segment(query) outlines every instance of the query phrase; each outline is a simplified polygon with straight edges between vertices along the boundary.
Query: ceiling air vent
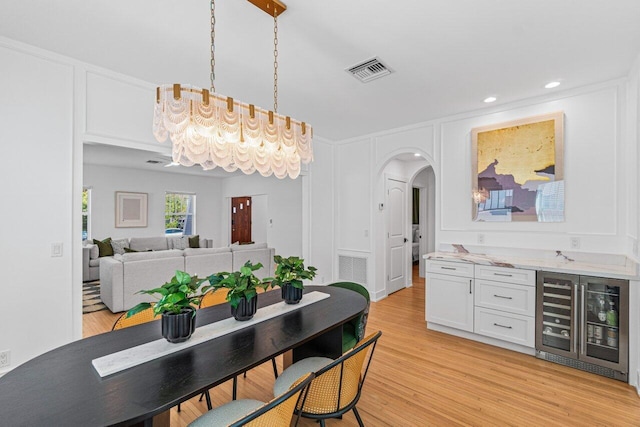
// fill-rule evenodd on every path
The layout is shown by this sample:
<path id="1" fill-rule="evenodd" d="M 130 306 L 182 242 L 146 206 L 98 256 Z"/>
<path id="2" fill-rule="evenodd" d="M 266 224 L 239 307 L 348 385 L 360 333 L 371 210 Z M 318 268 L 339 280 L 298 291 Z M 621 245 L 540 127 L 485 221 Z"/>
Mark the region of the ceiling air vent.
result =
<path id="1" fill-rule="evenodd" d="M 390 74 L 393 71 L 382 62 L 379 58 L 375 57 L 350 67 L 345 70 L 354 76 L 355 78 L 364 83 Z"/>

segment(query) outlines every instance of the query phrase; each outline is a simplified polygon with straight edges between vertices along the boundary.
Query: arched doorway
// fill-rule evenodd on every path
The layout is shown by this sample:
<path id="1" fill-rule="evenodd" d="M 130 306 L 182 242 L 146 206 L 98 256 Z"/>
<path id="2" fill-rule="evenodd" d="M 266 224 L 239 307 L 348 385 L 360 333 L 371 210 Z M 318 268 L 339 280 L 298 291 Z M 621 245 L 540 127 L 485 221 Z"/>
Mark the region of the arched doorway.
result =
<path id="1" fill-rule="evenodd" d="M 378 167 L 377 180 L 377 193 L 380 197 L 378 206 L 379 214 L 374 221 L 376 233 L 375 255 L 377 284 L 380 288 L 384 288 L 384 295 L 412 285 L 412 267 L 414 255 L 413 198 L 413 187 L 415 183 L 423 200 L 419 209 L 422 225 L 418 224 L 417 244 L 417 259 L 419 263 L 422 255 L 435 249 L 435 174 L 432 167 L 434 161 L 425 154 L 425 152 L 406 151 L 393 153 Z"/>

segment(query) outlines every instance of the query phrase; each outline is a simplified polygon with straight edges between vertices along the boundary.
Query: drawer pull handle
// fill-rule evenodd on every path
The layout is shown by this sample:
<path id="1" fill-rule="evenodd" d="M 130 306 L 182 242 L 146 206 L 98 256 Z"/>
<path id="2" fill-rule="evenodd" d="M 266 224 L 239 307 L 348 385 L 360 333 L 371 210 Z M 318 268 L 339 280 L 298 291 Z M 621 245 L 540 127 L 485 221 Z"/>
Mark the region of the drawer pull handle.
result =
<path id="1" fill-rule="evenodd" d="M 457 270 L 457 268 L 452 267 L 448 267 L 442 266 L 439 268 L 447 270 Z"/>
<path id="2" fill-rule="evenodd" d="M 493 296 L 497 298 L 508 299 L 506 300 L 511 300 L 514 298 L 507 296 L 503 296 L 495 294 Z"/>
<path id="3" fill-rule="evenodd" d="M 510 277 L 514 276 L 512 274 L 498 273 L 494 273 L 494 275 L 499 276 Z"/>
<path id="4" fill-rule="evenodd" d="M 494 323 L 494 327 L 495 326 L 507 329 L 512 329 L 512 326 L 506 326 L 496 323 Z"/>

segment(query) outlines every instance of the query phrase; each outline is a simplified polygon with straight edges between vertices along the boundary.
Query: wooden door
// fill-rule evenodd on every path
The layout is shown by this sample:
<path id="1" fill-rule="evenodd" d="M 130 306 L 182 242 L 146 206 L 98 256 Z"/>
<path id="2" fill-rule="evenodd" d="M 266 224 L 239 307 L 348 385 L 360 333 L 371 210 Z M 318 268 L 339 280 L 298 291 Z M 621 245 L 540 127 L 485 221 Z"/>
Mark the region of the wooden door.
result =
<path id="1" fill-rule="evenodd" d="M 231 243 L 247 243 L 252 242 L 251 229 L 251 197 L 236 197 L 232 198 L 231 217 Z"/>

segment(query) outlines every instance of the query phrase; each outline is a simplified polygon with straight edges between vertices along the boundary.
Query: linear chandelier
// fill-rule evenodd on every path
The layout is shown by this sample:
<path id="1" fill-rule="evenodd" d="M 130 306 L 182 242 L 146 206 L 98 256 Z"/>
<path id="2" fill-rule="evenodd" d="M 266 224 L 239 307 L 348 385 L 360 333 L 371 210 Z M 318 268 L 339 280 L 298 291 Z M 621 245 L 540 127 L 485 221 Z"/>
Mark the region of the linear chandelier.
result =
<path id="1" fill-rule="evenodd" d="M 264 176 L 274 175 L 281 179 L 287 176 L 294 179 L 300 174 L 301 163 L 307 164 L 313 160 L 312 143 L 312 129 L 310 125 L 277 113 L 278 53 L 277 17 L 286 10 L 286 6 L 277 0 L 248 0 L 274 18 L 274 107 L 270 111 L 215 93 L 215 0 L 210 1 L 211 20 L 211 57 L 210 90 L 181 84 L 163 85 L 157 87 L 153 124 L 153 133 L 158 142 L 165 142 L 168 136 L 172 142 L 172 161 L 185 166 L 199 164 L 206 170 L 220 167 L 229 172 L 239 169 L 247 175 L 257 171 Z"/>

